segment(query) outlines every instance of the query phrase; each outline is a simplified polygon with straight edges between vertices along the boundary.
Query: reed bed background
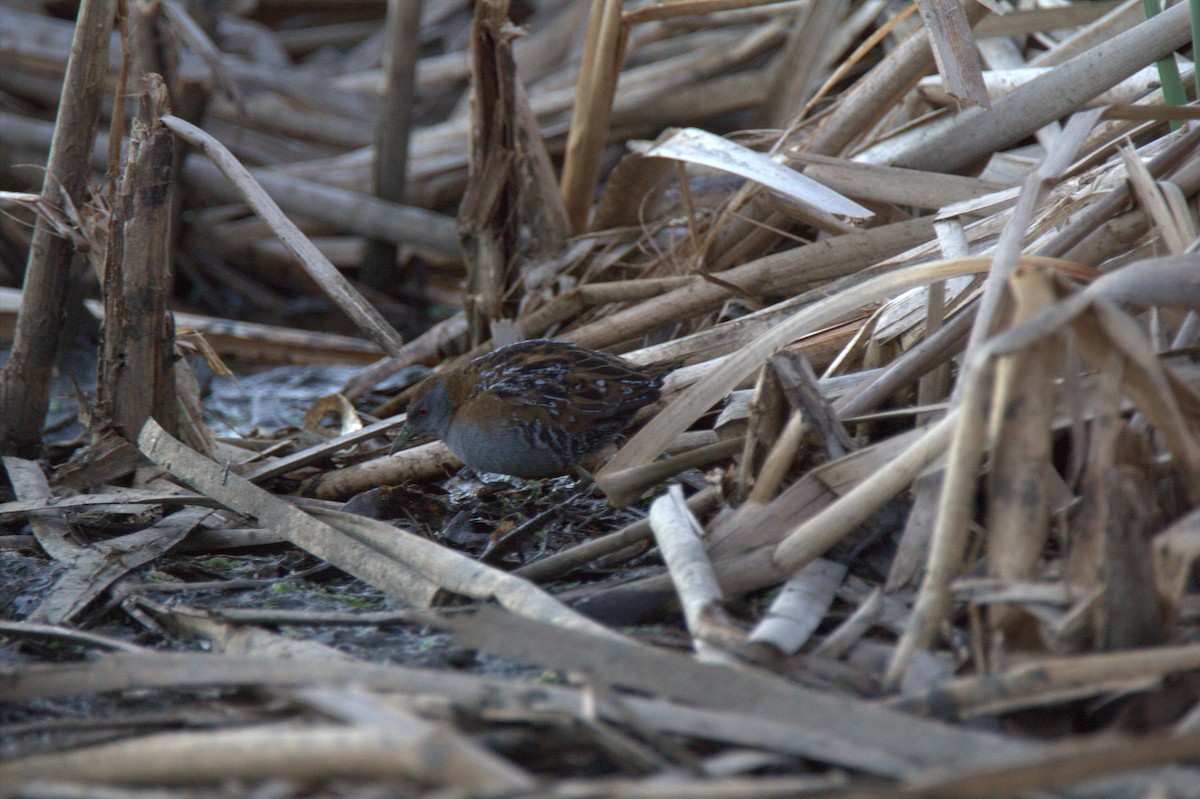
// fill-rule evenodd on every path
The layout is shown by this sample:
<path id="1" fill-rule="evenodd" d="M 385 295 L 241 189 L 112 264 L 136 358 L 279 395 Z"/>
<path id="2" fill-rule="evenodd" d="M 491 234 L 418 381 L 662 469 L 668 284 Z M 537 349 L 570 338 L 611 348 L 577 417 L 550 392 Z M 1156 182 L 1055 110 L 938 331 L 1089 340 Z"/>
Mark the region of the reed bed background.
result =
<path id="1" fill-rule="evenodd" d="M 0 331 L 12 345 L 0 381 L 0 445 L 7 473 L 0 540 L 0 794 L 26 796 L 372 796 L 429 793 L 451 796 L 1200 796 L 1200 426 L 1197 83 L 1189 5 L 1130 2 L 854 2 L 487 0 L 264 0 L 242 3 L 5 0 L 0 16 Z M 559 338 L 647 363 L 677 359 L 663 396 L 589 482 L 500 485 L 452 476 L 459 465 L 439 441 L 388 453 L 415 382 L 507 341 Z M 262 363 L 358 365 L 339 391 L 314 400 L 302 427 L 223 435 L 206 418 L 205 374 Z M 63 419 L 84 432 L 68 437 L 47 426 L 57 356 L 90 340 L 98 373 Z"/>

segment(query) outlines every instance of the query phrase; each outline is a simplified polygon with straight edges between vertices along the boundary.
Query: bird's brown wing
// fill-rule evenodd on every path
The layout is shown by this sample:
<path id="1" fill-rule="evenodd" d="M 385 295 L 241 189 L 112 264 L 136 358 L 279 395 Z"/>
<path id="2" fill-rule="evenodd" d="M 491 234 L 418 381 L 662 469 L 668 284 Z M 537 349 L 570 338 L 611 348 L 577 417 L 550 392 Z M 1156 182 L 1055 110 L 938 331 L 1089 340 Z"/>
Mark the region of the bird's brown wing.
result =
<path id="1" fill-rule="evenodd" d="M 475 362 L 481 376 L 473 393 L 486 393 L 519 405 L 541 408 L 552 417 L 570 424 L 572 416 L 581 421 L 628 417 L 639 408 L 658 399 L 661 377 L 644 371 L 617 357 L 558 341 L 532 340 L 503 347 L 483 356 Z"/>

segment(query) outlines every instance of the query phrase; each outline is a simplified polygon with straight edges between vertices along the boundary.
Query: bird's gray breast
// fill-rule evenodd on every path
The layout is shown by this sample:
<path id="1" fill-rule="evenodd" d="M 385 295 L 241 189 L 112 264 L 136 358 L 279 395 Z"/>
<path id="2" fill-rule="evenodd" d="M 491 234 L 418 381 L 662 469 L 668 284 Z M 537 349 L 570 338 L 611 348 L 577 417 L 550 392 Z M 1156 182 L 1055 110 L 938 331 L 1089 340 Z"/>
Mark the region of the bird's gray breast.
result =
<path id="1" fill-rule="evenodd" d="M 535 423 L 511 428 L 491 428 L 469 425 L 452 425 L 445 439 L 447 446 L 465 463 L 477 470 L 530 478 L 560 474 L 579 459 L 567 439 L 559 440 L 553 428 Z"/>

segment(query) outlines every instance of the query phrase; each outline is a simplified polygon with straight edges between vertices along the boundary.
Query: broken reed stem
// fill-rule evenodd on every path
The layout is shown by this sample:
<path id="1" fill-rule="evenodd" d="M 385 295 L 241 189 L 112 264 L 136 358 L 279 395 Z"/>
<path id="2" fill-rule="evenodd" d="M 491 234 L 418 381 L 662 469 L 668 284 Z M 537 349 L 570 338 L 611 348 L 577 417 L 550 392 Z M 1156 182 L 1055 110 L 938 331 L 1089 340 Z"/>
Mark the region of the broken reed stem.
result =
<path id="1" fill-rule="evenodd" d="M 1009 581 L 1033 580 L 1035 563 L 1046 542 L 1049 526 L 1049 495 L 1054 408 L 1054 384 L 1062 351 L 1057 339 L 1051 335 L 1038 346 L 1023 349 L 1000 358 L 996 364 L 995 397 L 991 409 L 990 438 L 994 443 L 988 486 L 986 517 L 988 562 L 989 573 Z M 1014 326 L 1053 304 L 1056 298 L 1049 270 L 1019 264 L 1009 277 L 1009 290 L 1014 302 L 1013 321 Z M 1009 617 L 1009 608 L 999 605 L 990 615 L 993 626 Z"/>
<path id="2" fill-rule="evenodd" d="M 1129 201 L 1131 189 L 1128 181 L 1121 181 L 1095 203 L 1082 210 L 1054 239 L 1039 251 L 1038 255 L 1050 257 L 1064 257 L 1098 227 L 1111 221 Z M 1194 153 L 1200 142 L 1200 124 L 1178 136 L 1160 153 L 1147 164 L 1146 168 L 1153 178 L 1160 178 L 1180 164 L 1181 160 Z M 1179 183 L 1192 183 L 1188 180 Z"/>
<path id="3" fill-rule="evenodd" d="M 343 388 L 342 392 L 349 400 L 356 400 L 373 390 L 376 385 L 409 366 L 433 360 L 444 349 L 446 344 L 462 337 L 467 332 L 467 320 L 464 312 L 460 312 L 434 325 L 417 337 L 408 342 L 398 353 L 381 359 L 352 377 Z M 391 415 L 386 409 L 376 409 L 375 416 Z"/>
<path id="4" fill-rule="evenodd" d="M 321 473 L 305 481 L 301 487 L 301 494 L 322 499 L 344 500 L 360 492 L 383 485 L 393 485 L 407 481 L 431 479 L 462 467 L 461 463 L 442 442 L 437 441 L 407 449 L 393 457 L 384 455 L 368 461 Z"/>
<path id="5" fill-rule="evenodd" d="M 847 393 L 832 404 L 841 418 L 851 418 L 873 410 L 896 393 L 899 389 L 948 360 L 964 344 L 973 321 L 976 304 L 972 304 L 962 309 L 945 325 L 910 348 L 881 370 L 879 375 L 862 387 Z"/>
<path id="6" fill-rule="evenodd" d="M 601 488 L 614 506 L 621 507 L 633 501 L 644 490 L 689 468 L 698 468 L 739 453 L 744 445 L 744 438 L 739 436 L 699 447 L 689 452 L 607 474 Z"/>
<path id="7" fill-rule="evenodd" d="M 771 560 L 785 573 L 793 573 L 820 556 L 845 536 L 864 523 L 886 503 L 910 485 L 945 449 L 958 422 L 958 412 L 953 410 L 929 427 L 925 433 L 902 453 L 817 514 L 799 525 L 775 547 Z"/>
<path id="8" fill-rule="evenodd" d="M 172 368 L 174 356 L 174 323 L 166 308 L 170 293 L 171 235 L 174 135 L 159 121 L 169 110 L 166 87 L 160 75 L 145 75 L 120 187 L 110 224 L 103 280 L 105 320 L 97 394 L 98 402 L 121 434 L 132 440 L 150 416 L 158 418 L 168 432 L 177 436 L 177 410 Z"/>
<path id="9" fill-rule="evenodd" d="M 802 309 L 755 339 L 686 390 L 627 442 L 597 475 L 597 482 L 610 498 L 619 497 L 627 501 L 636 485 L 618 478 L 619 473 L 647 463 L 665 450 L 666 446 L 777 351 L 804 334 L 834 322 L 843 315 L 870 303 L 935 280 L 977 272 L 986 265 L 986 259 L 965 259 L 958 261 L 925 263 L 902 268 L 866 279 L 852 289 L 837 293 Z"/>
<path id="10" fill-rule="evenodd" d="M 397 355 L 403 346 L 403 339 L 371 304 L 366 301 L 341 273 L 280 209 L 263 188 L 227 148 L 207 133 L 183 119 L 168 115 L 161 121 L 182 138 L 202 150 L 237 189 L 246 202 L 264 221 L 333 302 L 355 322 L 363 333 L 390 355 Z"/>
<path id="11" fill-rule="evenodd" d="M 1059 695 L 1065 691 L 1085 688 L 1090 684 L 1106 685 L 1200 669 L 1200 644 L 1176 646 L 1140 648 L 1135 650 L 1040 658 L 999 673 L 961 678 L 940 683 L 933 691 L 888 702 L 889 706 L 915 713 L 944 715 L 948 711 L 960 719 L 974 716 L 994 703 L 1010 701 L 1016 703 L 1025 696 L 1031 705 L 1041 697 Z"/>
<path id="12" fill-rule="evenodd" d="M 682 487 L 672 483 L 665 494 L 659 497 L 651 504 L 648 518 L 661 554 L 670 574 L 683 609 L 687 628 L 692 638 L 694 648 L 701 661 L 733 663 L 732 656 L 709 643 L 703 637 L 705 616 L 717 608 L 723 597 L 703 543 L 699 525 L 684 502 Z"/>
<path id="13" fill-rule="evenodd" d="M 398 204 L 404 201 L 406 191 L 410 137 L 415 107 L 416 63 L 420 47 L 420 20 L 422 0 L 387 0 L 386 46 L 383 68 L 385 82 L 375 134 L 374 192 L 375 197 Z M 365 284 L 377 290 L 385 290 L 395 282 L 396 246 L 391 242 L 369 239 L 363 261 L 362 278 Z"/>
<path id="14" fill-rule="evenodd" d="M 927 648 L 948 612 L 951 598 L 949 583 L 961 565 L 969 538 L 969 528 L 980 464 L 987 437 L 986 420 L 996 368 L 994 342 L 988 342 L 1005 301 L 1010 276 L 1021 264 L 1034 265 L 1036 260 L 1021 256 L 1021 248 L 1030 222 L 1042 196 L 1065 169 L 1099 115 L 1095 110 L 1074 115 L 1037 169 L 1030 173 L 1021 189 L 1016 205 L 1002 230 L 967 345 L 966 358 L 967 368 L 962 372 L 953 397 L 960 402 L 960 418 L 946 468 L 925 573 L 914 610 L 885 675 L 885 687 L 898 687 L 916 650 Z"/>
<path id="15" fill-rule="evenodd" d="M 964 388 L 957 412 L 949 412 L 939 425 L 952 420 L 953 439 L 948 456 L 924 578 L 909 623 L 896 648 L 884 679 L 885 688 L 895 689 L 900 683 L 915 652 L 928 647 L 950 606 L 950 583 L 960 567 L 966 549 L 978 475 L 986 438 L 986 414 L 993 376 L 993 360 L 985 355 L 972 363 L 962 379 Z"/>
<path id="16" fill-rule="evenodd" d="M 628 30 L 621 22 L 621 0 L 592 0 L 572 119 L 567 141 L 562 176 L 562 197 L 573 229 L 578 233 L 586 229 L 600 170 L 600 160 L 608 135 L 609 122 Z"/>
<path id="17" fill-rule="evenodd" d="M 645 22 L 675 18 L 680 16 L 709 15 L 725 11 L 736 10 L 778 4 L 781 0 L 676 0 L 672 2 L 664 2 L 636 8 L 623 14 L 621 19 L 624 25 L 631 26 Z"/>
<path id="18" fill-rule="evenodd" d="M 1192 504 L 1200 504 L 1200 443 L 1180 407 L 1167 372 L 1159 361 L 1147 336 L 1132 318 L 1108 299 L 1098 298 L 1092 302 L 1093 315 L 1082 314 L 1074 323 L 1077 339 L 1085 357 L 1095 365 L 1101 364 L 1109 351 L 1115 349 L 1125 356 L 1128 376 L 1125 381 L 1125 390 L 1133 399 L 1138 408 L 1162 434 L 1163 443 L 1184 476 L 1184 488 Z"/>
<path id="19" fill-rule="evenodd" d="M 755 479 L 747 501 L 753 503 L 765 503 L 770 501 L 782 484 L 794 462 L 806 428 L 803 415 L 800 411 L 793 411 L 779 436 L 771 446 Z"/>
<path id="20" fill-rule="evenodd" d="M 48 407 L 53 368 L 63 327 L 73 241 L 58 234 L 48 220 L 39 215 L 35 224 L 13 344 L 9 360 L 0 373 L 0 453 L 34 457 L 41 452 L 42 427 Z M 79 7 L 41 194 L 43 203 L 56 208 L 82 208 L 103 93 L 94 89 L 101 84 L 108 65 L 108 46 L 117 0 L 82 0 Z"/>
<path id="21" fill-rule="evenodd" d="M 1127 274 L 1115 273 L 1111 278 L 1095 282 L 1091 287 L 984 344 L 963 373 L 959 422 L 946 469 L 924 578 L 910 622 L 898 645 L 884 680 L 887 687 L 897 688 L 916 650 L 928 647 L 951 605 L 950 582 L 961 565 L 966 549 L 978 475 L 987 436 L 986 417 L 995 374 L 996 358 L 1029 346 L 1062 325 L 1073 321 L 1085 354 L 1099 364 L 1115 347 L 1123 352 L 1132 371 L 1125 388 L 1164 436 L 1165 442 L 1194 485 L 1196 480 L 1197 444 L 1181 415 L 1170 386 L 1140 330 L 1114 308 L 1104 294 L 1136 293 L 1132 277 L 1124 289 L 1120 284 Z M 1174 282 L 1178 292 L 1191 288 Z M 1094 302 L 1095 316 L 1085 313 Z"/>
<path id="22" fill-rule="evenodd" d="M 824 155 L 839 155 L 854 141 L 872 128 L 923 77 L 935 67 L 928 31 L 922 26 L 886 55 L 881 63 L 867 73 L 848 91 L 838 98 L 837 104 L 828 116 L 818 122 L 813 133 L 802 133 L 797 143 L 803 150 Z"/>
<path id="23" fill-rule="evenodd" d="M 853 274 L 909 248 L 924 243 L 932 230 L 932 218 L 925 217 L 881 226 L 855 233 L 838 236 L 760 258 L 720 273 L 721 280 L 753 295 L 767 294 L 788 296 L 832 279 Z M 727 302 L 734 293 L 727 287 L 701 280 L 588 323 L 564 334 L 562 338 L 587 347 L 602 348 L 661 329 L 675 322 L 692 319 Z"/>
<path id="24" fill-rule="evenodd" d="M 476 5 L 471 27 L 472 72 L 471 77 L 469 176 L 458 212 L 458 225 L 467 264 L 467 279 L 462 303 L 468 320 L 469 343 L 476 347 L 491 337 L 492 325 L 510 317 L 505 307 L 513 279 L 519 234 L 522 187 L 519 167 L 520 149 L 516 128 L 516 78 L 510 38 L 506 33 L 508 6 L 507 0 L 481 0 Z"/>
<path id="25" fill-rule="evenodd" d="M 1178 4 L 1165 12 L 1088 50 L 995 100 L 990 110 L 972 108 L 960 113 L 954 123 L 894 160 L 892 165 L 931 171 L 959 172 L 1003 149 L 1049 123 L 1079 109 L 1090 99 L 1158 59 L 1187 44 L 1190 34 L 1188 4 Z"/>

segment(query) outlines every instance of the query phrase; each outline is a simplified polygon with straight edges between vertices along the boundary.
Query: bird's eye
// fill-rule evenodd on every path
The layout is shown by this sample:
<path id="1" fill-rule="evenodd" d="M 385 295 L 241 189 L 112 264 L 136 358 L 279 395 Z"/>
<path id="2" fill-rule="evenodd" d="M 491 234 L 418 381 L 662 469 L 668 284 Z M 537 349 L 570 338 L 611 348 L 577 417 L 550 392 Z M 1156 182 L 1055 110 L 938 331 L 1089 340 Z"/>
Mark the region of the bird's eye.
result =
<path id="1" fill-rule="evenodd" d="M 424 417 L 429 415 L 429 408 L 424 406 L 416 409 L 416 415 Z"/>

